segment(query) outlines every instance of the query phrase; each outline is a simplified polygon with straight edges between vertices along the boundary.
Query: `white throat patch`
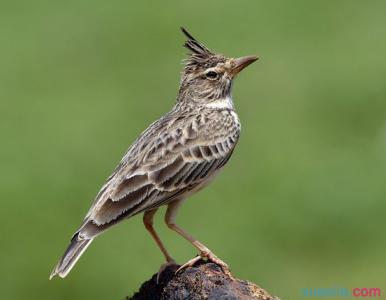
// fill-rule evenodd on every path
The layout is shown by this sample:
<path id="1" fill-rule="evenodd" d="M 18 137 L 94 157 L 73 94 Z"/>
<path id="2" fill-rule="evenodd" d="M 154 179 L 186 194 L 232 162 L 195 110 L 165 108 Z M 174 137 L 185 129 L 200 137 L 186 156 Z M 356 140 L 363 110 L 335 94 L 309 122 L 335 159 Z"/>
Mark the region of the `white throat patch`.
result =
<path id="1" fill-rule="evenodd" d="M 227 109 L 225 108 L 232 109 L 233 109 L 233 101 L 231 97 L 227 97 L 225 98 L 216 100 L 209 103 L 205 105 L 207 107 L 212 108 Z"/>

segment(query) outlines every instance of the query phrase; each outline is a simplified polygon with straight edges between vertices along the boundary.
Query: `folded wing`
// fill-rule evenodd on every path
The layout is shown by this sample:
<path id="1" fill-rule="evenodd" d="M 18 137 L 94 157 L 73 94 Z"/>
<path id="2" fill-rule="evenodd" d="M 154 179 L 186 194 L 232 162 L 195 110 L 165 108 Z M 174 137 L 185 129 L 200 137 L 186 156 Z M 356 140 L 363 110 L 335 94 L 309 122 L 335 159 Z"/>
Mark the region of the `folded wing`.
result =
<path id="1" fill-rule="evenodd" d="M 113 174 L 99 193 L 84 222 L 78 233 L 86 238 L 94 237 L 107 228 L 123 219 L 156 207 L 171 201 L 198 187 L 216 173 L 228 160 L 238 139 L 239 131 L 237 124 L 228 123 L 228 128 L 217 129 L 215 122 L 208 119 L 204 122 L 196 117 L 191 117 L 189 122 L 181 124 L 168 120 L 161 120 L 160 124 L 155 123 L 143 134 L 146 138 L 141 141 L 141 137 L 129 151 Z M 212 136 L 207 140 L 205 136 Z M 146 139 L 146 145 L 143 144 Z"/>

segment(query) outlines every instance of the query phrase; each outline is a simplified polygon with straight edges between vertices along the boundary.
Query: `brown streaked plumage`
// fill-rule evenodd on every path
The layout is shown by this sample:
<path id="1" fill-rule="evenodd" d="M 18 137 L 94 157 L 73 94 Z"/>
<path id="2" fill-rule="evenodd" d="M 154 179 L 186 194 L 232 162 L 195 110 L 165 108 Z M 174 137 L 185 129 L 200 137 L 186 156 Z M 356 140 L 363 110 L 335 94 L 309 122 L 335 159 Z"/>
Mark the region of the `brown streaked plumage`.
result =
<path id="1" fill-rule="evenodd" d="M 205 257 L 219 264 L 226 270 L 228 266 L 219 259 L 206 247 L 175 224 L 175 218 L 178 208 L 185 198 L 203 188 L 209 181 L 228 161 L 238 140 L 240 132 L 240 122 L 234 110 L 231 94 L 232 82 L 237 73 L 257 59 L 254 55 L 235 59 L 213 53 L 182 28 L 183 32 L 188 38 L 184 45 L 191 52 L 185 63 L 185 67 L 182 74 L 177 102 L 170 112 L 149 126 L 130 147 L 118 166 L 97 195 L 81 226 L 73 236 L 69 246 L 51 274 L 50 278 L 56 276 L 65 277 L 94 238 L 113 225 L 125 219 L 143 212 L 144 216 L 143 220 L 146 228 L 150 233 L 163 253 L 168 264 L 175 263 L 153 228 L 153 217 L 160 205 L 168 205 L 165 220 L 168 227 L 180 234 L 192 243 L 200 252 L 200 257 Z M 193 259 L 181 267 L 192 265 L 197 259 Z"/>

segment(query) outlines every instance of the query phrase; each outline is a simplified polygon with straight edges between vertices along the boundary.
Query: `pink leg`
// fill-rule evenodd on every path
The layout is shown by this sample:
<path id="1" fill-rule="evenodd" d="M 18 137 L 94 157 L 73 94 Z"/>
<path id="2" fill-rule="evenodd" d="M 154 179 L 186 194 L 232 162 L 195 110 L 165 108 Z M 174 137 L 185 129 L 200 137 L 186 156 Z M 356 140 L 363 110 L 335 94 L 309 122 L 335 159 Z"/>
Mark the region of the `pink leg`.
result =
<path id="1" fill-rule="evenodd" d="M 165 217 L 165 221 L 168 227 L 179 234 L 194 245 L 200 252 L 200 256 L 194 258 L 189 261 L 180 267 L 177 272 L 189 266 L 193 266 L 196 262 L 202 258 L 205 258 L 221 266 L 225 273 L 230 274 L 228 265 L 217 257 L 215 254 L 204 245 L 176 224 L 175 221 L 176 215 L 179 207 L 184 200 L 177 200 L 172 202 L 168 205 L 167 210 Z"/>
<path id="2" fill-rule="evenodd" d="M 152 209 L 154 210 L 147 211 L 144 213 L 143 218 L 143 222 L 145 226 L 145 227 L 149 232 L 153 238 L 163 254 L 166 260 L 165 264 L 161 265 L 160 269 L 157 275 L 157 283 L 158 283 L 161 273 L 168 267 L 172 265 L 176 265 L 175 261 L 174 260 L 169 254 L 158 235 L 153 226 L 153 218 L 157 210 L 158 209 Z"/>

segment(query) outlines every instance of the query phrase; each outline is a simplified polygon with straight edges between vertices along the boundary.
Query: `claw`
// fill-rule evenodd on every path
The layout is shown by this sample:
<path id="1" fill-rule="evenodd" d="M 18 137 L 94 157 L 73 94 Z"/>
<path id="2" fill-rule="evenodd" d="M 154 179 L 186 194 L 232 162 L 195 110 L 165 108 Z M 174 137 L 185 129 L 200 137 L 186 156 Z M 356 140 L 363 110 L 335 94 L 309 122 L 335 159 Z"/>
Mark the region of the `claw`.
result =
<path id="1" fill-rule="evenodd" d="M 222 268 L 223 272 L 231 278 L 233 279 L 233 277 L 230 271 L 229 266 L 210 251 L 204 251 L 206 252 L 201 252 L 200 255 L 195 257 L 184 264 L 177 269 L 176 274 L 182 270 L 188 267 L 193 267 L 199 260 L 203 259 L 207 259 L 207 261 L 210 261 L 218 265 Z"/>
<path id="2" fill-rule="evenodd" d="M 195 257 L 179 267 L 175 273 L 176 274 L 180 272 L 182 270 L 188 267 L 191 267 L 195 265 L 202 257 L 201 256 L 197 256 Z"/>
<path id="3" fill-rule="evenodd" d="M 232 278 L 233 280 L 233 277 L 231 273 L 228 265 L 220 259 L 214 254 L 212 252 L 208 252 L 206 256 L 207 260 L 212 262 L 220 266 L 225 274 Z"/>

